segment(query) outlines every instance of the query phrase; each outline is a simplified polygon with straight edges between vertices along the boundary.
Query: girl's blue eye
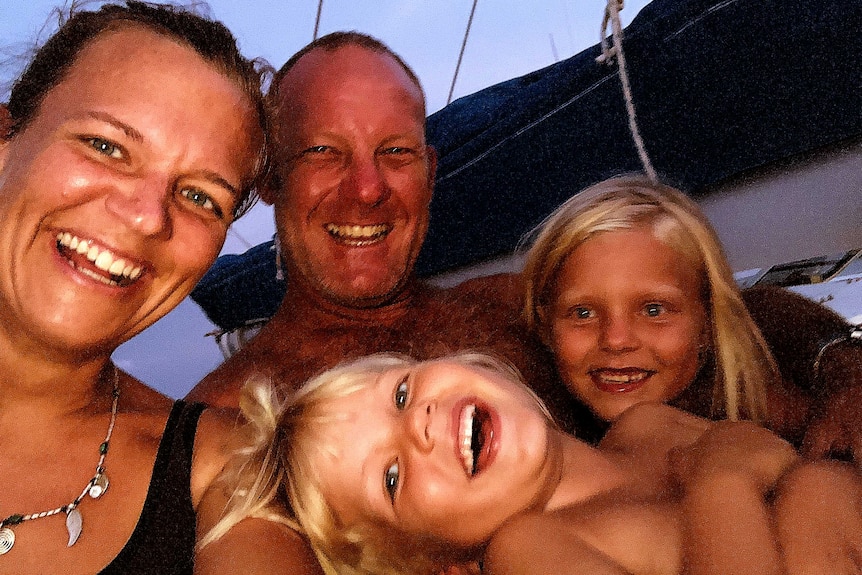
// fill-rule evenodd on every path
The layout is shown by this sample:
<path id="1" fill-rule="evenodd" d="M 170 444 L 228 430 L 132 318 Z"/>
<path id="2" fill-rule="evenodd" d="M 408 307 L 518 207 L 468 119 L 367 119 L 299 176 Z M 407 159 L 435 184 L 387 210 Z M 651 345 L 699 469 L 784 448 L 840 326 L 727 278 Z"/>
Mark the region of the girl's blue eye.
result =
<path id="1" fill-rule="evenodd" d="M 385 470 L 384 477 L 384 486 L 393 504 L 394 502 L 399 482 L 399 463 L 396 461 Z"/>
<path id="2" fill-rule="evenodd" d="M 406 406 L 409 396 L 409 392 L 407 380 L 407 376 L 406 375 L 397 383 L 394 394 L 394 401 L 395 405 L 398 410 L 403 410 Z"/>

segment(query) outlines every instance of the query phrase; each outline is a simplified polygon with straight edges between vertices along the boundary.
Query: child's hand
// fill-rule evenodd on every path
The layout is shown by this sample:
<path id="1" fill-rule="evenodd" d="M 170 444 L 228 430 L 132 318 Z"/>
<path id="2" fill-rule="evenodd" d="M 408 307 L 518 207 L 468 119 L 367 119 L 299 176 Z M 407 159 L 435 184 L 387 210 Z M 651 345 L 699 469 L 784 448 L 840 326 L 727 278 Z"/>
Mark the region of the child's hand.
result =
<path id="1" fill-rule="evenodd" d="M 772 488 L 784 472 L 798 459 L 798 455 L 790 444 L 771 432 L 750 422 L 744 421 L 739 422 L 721 421 L 714 424 L 691 446 L 675 448 L 670 454 L 671 471 L 683 488 L 688 489 L 702 481 L 722 476 L 743 477 L 752 482 L 763 494 Z"/>

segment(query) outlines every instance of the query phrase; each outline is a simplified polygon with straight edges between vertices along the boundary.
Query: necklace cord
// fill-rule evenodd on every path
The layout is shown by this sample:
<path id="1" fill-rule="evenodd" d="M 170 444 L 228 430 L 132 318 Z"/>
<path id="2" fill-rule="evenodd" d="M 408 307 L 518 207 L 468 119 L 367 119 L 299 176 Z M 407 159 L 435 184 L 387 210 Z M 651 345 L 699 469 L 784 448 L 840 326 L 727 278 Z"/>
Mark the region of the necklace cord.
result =
<path id="1" fill-rule="evenodd" d="M 108 452 L 118 410 L 119 390 L 119 371 L 114 364 L 113 368 L 114 374 L 113 380 L 111 416 L 106 436 L 99 446 L 99 458 L 94 475 L 87 483 L 79 496 L 69 503 L 53 509 L 36 513 L 26 514 L 13 514 L 0 521 L 0 556 L 10 551 L 14 543 L 15 537 L 10 527 L 31 520 L 52 516 L 62 512 L 67 514 L 67 529 L 69 533 L 69 548 L 76 542 L 81 532 L 82 524 L 80 513 L 76 509 L 88 492 L 92 498 L 97 499 L 106 491 L 108 484 L 104 463 Z"/>

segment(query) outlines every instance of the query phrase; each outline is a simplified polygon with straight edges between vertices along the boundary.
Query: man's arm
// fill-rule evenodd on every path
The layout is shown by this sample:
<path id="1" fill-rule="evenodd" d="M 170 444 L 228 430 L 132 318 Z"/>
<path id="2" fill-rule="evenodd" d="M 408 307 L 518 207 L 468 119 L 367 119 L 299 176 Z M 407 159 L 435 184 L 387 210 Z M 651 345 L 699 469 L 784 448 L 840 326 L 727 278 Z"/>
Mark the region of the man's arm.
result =
<path id="1" fill-rule="evenodd" d="M 827 308 L 799 295 L 784 289 L 766 286 L 745 290 L 742 298 L 772 351 L 784 380 L 807 393 L 812 401 L 806 421 L 806 428 L 798 431 L 805 434 L 803 450 L 808 455 L 819 457 L 833 453 L 854 454 L 854 459 L 862 458 L 862 340 L 851 337 L 851 326 L 838 315 Z"/>

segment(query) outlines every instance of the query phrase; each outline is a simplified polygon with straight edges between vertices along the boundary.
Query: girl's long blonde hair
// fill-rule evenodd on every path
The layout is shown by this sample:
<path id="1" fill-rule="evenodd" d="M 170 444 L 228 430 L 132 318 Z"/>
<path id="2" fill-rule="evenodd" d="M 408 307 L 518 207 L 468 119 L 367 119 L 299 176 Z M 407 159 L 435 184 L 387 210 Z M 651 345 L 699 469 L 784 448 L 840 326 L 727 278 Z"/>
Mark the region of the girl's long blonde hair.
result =
<path id="1" fill-rule="evenodd" d="M 648 226 L 657 238 L 676 251 L 701 273 L 702 298 L 710 330 L 710 350 L 714 357 L 715 369 L 712 416 L 736 419 L 744 416 L 759 423 L 765 422 L 767 415 L 766 384 L 779 378 L 777 367 L 766 343 L 746 308 L 717 235 L 706 217 L 695 203 L 680 191 L 640 176 L 623 176 L 604 181 L 588 188 L 568 200 L 542 223 L 533 234 L 535 240 L 528 253 L 524 273 L 526 322 L 548 343 L 550 335 L 550 310 L 556 280 L 565 261 L 577 248 L 595 234 Z"/>

